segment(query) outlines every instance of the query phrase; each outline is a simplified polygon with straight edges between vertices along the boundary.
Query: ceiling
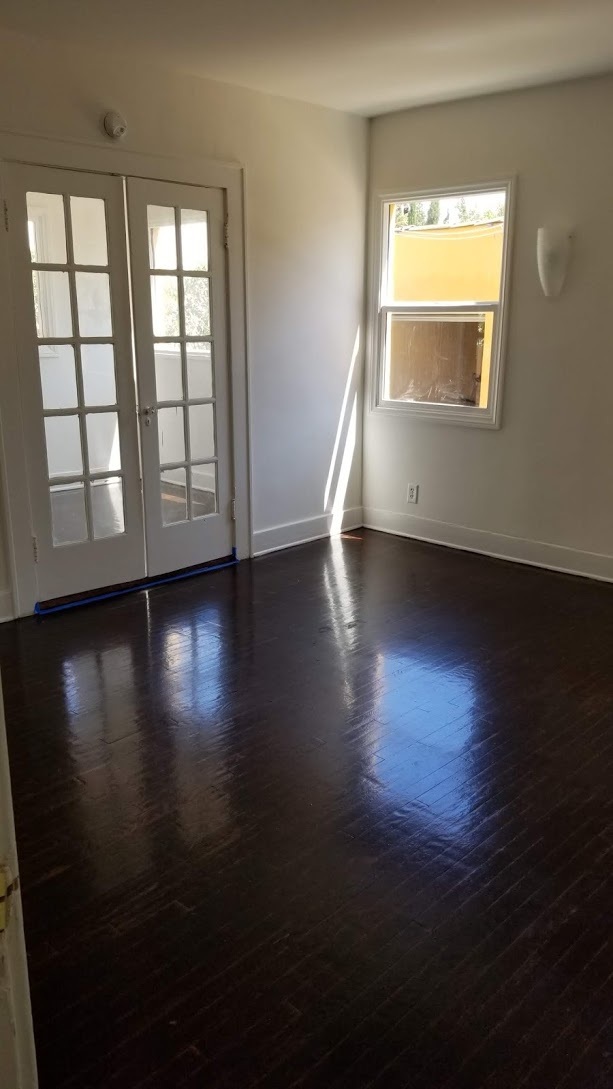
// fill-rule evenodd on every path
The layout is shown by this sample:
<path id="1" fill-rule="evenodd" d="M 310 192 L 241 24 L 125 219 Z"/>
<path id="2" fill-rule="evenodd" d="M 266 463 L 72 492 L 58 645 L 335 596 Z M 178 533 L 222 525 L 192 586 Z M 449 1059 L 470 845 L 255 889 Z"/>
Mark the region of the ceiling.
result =
<path id="1" fill-rule="evenodd" d="M 205 77 L 371 116 L 402 107 L 531 85 L 613 69 L 613 3 L 609 0 L 389 0 L 172 0 L 15 0 L 0 0 L 0 25 L 37 36 L 128 51 Z"/>

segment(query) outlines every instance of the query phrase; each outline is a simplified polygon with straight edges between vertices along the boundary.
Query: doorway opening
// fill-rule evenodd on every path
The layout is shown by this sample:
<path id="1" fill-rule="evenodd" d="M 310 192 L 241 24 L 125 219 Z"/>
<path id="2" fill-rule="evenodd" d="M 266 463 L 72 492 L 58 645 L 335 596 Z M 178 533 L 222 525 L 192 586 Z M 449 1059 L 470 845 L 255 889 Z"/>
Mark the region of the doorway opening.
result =
<path id="1" fill-rule="evenodd" d="M 6 168 L 6 189 L 11 210 L 10 252 L 18 378 L 23 422 L 26 479 L 38 603 L 91 592 L 110 586 L 140 582 L 230 556 L 235 548 L 235 506 L 229 349 L 225 195 L 223 189 L 18 164 Z"/>

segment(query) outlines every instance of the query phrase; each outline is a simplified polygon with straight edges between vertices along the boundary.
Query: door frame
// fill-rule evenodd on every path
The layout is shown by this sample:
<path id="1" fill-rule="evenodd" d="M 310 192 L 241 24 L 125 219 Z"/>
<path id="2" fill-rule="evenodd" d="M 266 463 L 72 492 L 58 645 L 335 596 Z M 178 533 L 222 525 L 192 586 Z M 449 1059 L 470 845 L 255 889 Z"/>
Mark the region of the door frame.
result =
<path id="1" fill-rule="evenodd" d="M 15 1089 L 37 1089 L 38 1082 L 22 907 L 20 887 L 15 880 L 19 872 L 13 813 L 13 809 L 2 691 L 0 683 L 0 865 L 6 868 L 14 883 L 7 928 L 0 935 L 0 960 L 3 964 L 4 973 L 0 983 L 2 990 L 0 997 L 0 1034 L 7 1045 L 2 1029 L 8 1038 L 8 1055 L 3 1050 L 0 1062 L 3 1070 L 13 1068 L 17 1078 Z"/>
<path id="2" fill-rule="evenodd" d="M 251 443 L 249 401 L 249 373 L 247 363 L 244 170 L 240 164 L 197 158 L 179 158 L 151 155 L 98 144 L 74 143 L 0 132 L 0 189 L 4 198 L 3 166 L 15 163 L 157 180 L 224 190 L 227 225 L 227 273 L 228 331 L 231 438 L 236 516 L 235 523 L 235 544 L 237 559 L 250 557 L 252 549 L 251 483 Z M 25 465 L 25 447 L 17 357 L 17 341 L 13 315 L 8 236 L 0 223 L 0 296 L 8 302 L 0 311 L 0 337 L 4 348 L 0 356 L 0 383 L 4 393 L 0 405 L 1 477 L 7 553 L 15 616 L 31 615 L 37 598 L 36 579 L 28 483 Z"/>

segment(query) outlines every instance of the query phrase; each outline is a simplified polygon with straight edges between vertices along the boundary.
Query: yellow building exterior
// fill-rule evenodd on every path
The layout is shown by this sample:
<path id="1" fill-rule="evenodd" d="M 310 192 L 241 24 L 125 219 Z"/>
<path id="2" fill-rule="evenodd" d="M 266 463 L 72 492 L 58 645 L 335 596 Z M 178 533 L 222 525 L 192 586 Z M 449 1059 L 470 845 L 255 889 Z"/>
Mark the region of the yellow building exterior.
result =
<path id="1" fill-rule="evenodd" d="M 397 231 L 392 228 L 390 242 L 390 289 L 393 302 L 434 303 L 445 301 L 452 303 L 499 302 L 504 233 L 502 220 L 478 224 L 414 227 Z M 485 314 L 479 397 L 479 406 L 487 406 L 493 331 L 493 314 Z M 390 359 L 403 351 L 403 327 L 400 323 L 391 330 Z M 392 223 L 395 209 L 392 205 Z"/>

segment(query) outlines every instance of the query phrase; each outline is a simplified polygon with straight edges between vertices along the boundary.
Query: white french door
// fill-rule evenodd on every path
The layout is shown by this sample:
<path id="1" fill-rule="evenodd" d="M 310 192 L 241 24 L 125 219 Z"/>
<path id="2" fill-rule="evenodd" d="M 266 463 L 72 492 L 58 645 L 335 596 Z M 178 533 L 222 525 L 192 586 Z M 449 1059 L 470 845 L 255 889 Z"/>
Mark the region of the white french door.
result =
<path id="1" fill-rule="evenodd" d="M 230 425 L 225 302 L 224 204 L 222 191 L 139 179 L 128 179 L 127 187 L 132 266 L 132 278 L 148 572 L 152 576 L 230 554 L 233 544 Z"/>
<path id="2" fill-rule="evenodd" d="M 145 573 L 139 459 L 132 359 L 128 277 L 122 179 L 107 176 L 15 165 L 8 172 L 7 194 L 15 228 L 9 233 L 30 510 L 34 542 L 39 601 L 144 577 Z"/>
<path id="3" fill-rule="evenodd" d="M 39 602 L 139 580 L 227 556 L 233 548 L 231 453 L 222 190 L 128 179 L 128 225 L 124 195 L 124 178 L 15 164 L 6 169 L 6 190 L 11 214 L 10 249 L 28 493 Z M 132 306 L 127 257 L 132 269 Z"/>

